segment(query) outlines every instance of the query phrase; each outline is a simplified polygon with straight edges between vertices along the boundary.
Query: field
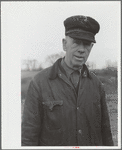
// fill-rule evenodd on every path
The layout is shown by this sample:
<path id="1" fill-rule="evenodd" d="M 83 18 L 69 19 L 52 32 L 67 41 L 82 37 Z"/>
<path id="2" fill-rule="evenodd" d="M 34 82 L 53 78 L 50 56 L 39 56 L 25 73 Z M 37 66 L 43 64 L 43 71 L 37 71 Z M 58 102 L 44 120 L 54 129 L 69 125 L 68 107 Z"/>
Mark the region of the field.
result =
<path id="1" fill-rule="evenodd" d="M 114 144 L 114 146 L 117 146 L 118 144 L 118 133 L 117 135 L 118 127 L 117 129 L 118 125 L 118 101 L 117 88 L 117 84 L 116 79 L 114 75 L 112 75 L 112 78 L 110 75 L 101 73 L 100 75 L 100 73 L 97 75 L 98 77 L 104 85 L 106 93 L 106 100 L 108 108 L 110 120 L 111 128 Z M 28 87 L 31 80 L 33 76 L 39 72 L 40 71 L 22 71 L 21 74 L 21 95 L 22 109 L 22 113 L 23 111 L 24 103 Z"/>

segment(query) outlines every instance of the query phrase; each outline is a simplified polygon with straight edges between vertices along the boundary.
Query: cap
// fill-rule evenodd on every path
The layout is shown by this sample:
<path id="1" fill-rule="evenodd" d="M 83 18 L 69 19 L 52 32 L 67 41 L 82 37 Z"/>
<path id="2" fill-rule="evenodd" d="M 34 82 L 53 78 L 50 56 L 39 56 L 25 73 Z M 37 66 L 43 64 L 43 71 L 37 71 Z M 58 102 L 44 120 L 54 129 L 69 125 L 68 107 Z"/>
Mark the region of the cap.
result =
<path id="1" fill-rule="evenodd" d="M 81 15 L 77 15 L 79 16 L 72 16 L 68 18 L 64 21 L 65 30 L 65 34 L 67 37 L 67 35 L 71 37 L 72 38 L 80 39 L 90 41 L 96 43 L 95 39 L 95 35 L 99 32 L 100 28 L 100 26 L 98 22 L 94 19 L 90 17 Z"/>

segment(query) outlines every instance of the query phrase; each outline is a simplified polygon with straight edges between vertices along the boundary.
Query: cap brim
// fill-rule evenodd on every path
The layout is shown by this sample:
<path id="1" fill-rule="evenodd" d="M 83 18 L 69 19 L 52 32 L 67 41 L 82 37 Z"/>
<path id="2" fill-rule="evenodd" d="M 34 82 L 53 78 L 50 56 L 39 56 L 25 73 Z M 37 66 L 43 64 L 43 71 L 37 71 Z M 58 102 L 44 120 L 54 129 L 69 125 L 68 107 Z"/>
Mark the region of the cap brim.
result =
<path id="1" fill-rule="evenodd" d="M 94 35 L 92 33 L 83 31 L 69 31 L 71 32 L 66 32 L 66 35 L 70 36 L 72 38 L 81 39 L 82 40 L 86 40 L 91 42 L 96 43 Z"/>

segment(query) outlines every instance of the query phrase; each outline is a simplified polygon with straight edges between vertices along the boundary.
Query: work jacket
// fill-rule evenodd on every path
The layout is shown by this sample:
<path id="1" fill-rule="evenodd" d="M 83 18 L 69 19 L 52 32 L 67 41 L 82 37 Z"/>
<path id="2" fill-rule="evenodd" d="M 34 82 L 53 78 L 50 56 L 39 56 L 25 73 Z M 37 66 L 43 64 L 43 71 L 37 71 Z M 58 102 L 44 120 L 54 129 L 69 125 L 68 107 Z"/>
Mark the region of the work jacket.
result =
<path id="1" fill-rule="evenodd" d="M 34 77 L 29 86 L 25 103 L 22 124 L 22 146 L 112 146 L 113 144 L 108 113 L 105 98 L 105 93 L 101 83 L 93 73 L 90 73 L 85 65 L 85 72 L 81 77 L 79 84 L 78 93 L 76 91 L 71 83 L 64 74 L 61 70 L 59 66 L 60 66 L 61 59 L 58 59 L 53 66 L 43 70 Z"/>

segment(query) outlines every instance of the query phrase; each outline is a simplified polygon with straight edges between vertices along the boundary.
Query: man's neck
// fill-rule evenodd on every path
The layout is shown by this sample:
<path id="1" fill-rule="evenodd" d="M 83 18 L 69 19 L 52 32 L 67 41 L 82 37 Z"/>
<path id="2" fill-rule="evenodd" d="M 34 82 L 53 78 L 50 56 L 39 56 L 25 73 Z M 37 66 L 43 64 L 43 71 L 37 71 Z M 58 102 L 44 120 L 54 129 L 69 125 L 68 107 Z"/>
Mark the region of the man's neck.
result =
<path id="1" fill-rule="evenodd" d="M 84 65 L 80 66 L 72 66 L 72 67 L 68 65 L 67 60 L 66 62 L 66 58 L 63 59 L 65 64 L 66 64 L 68 68 L 75 70 L 82 70 L 83 66 Z"/>

